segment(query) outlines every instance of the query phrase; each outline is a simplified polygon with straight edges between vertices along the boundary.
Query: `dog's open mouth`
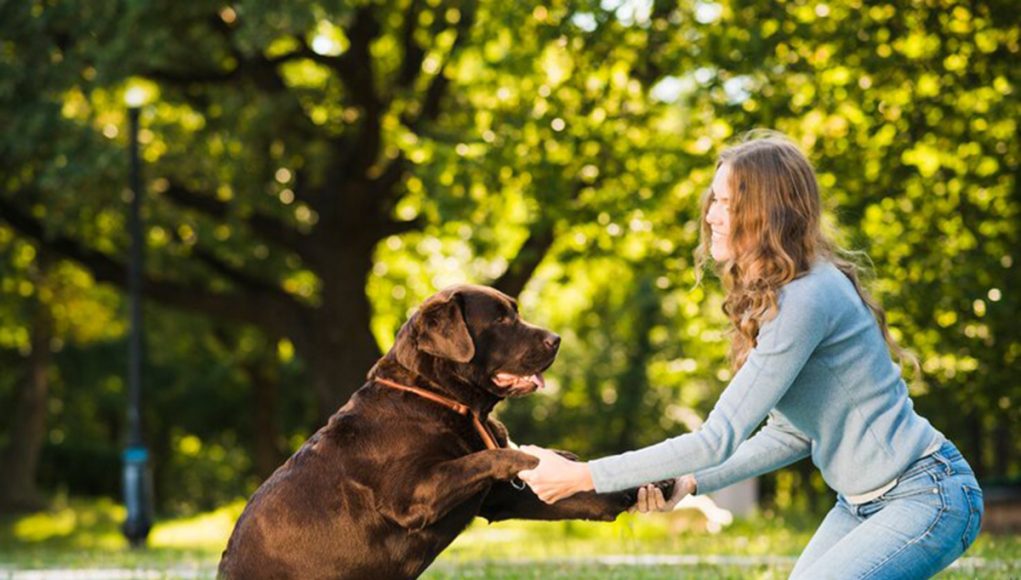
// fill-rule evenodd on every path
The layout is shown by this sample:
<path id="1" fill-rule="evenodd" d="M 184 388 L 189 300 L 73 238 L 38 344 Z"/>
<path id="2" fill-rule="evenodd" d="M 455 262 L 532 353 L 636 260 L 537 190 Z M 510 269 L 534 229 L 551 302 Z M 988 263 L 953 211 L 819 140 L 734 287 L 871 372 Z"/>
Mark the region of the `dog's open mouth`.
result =
<path id="1" fill-rule="evenodd" d="M 526 376 L 518 375 L 503 372 L 499 372 L 494 375 L 492 382 L 502 388 L 510 390 L 540 389 L 545 387 L 545 380 L 541 372 Z"/>

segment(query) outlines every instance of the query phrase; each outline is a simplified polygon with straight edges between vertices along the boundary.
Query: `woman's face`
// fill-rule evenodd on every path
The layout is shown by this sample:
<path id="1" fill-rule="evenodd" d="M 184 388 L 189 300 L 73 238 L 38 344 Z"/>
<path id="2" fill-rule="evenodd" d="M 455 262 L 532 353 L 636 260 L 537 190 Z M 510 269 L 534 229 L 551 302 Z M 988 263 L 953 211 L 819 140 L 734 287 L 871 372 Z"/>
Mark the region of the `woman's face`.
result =
<path id="1" fill-rule="evenodd" d="M 715 261 L 722 262 L 734 258 L 730 242 L 730 233 L 731 215 L 730 208 L 731 194 L 729 182 L 730 176 L 730 166 L 724 162 L 716 171 L 710 190 L 710 205 L 706 216 L 706 220 L 711 229 L 711 236 L 710 253 Z"/>

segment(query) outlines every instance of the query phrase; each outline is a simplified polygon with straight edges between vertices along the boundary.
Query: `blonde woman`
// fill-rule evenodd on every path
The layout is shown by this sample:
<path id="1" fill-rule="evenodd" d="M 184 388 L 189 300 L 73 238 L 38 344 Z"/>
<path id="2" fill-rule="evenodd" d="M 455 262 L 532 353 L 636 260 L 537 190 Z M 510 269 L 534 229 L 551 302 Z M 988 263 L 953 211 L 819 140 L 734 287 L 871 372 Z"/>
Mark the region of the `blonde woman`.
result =
<path id="1" fill-rule="evenodd" d="M 810 162 L 790 140 L 773 132 L 727 149 L 719 158 L 712 184 L 702 202 L 701 241 L 696 254 L 700 273 L 711 259 L 726 291 L 724 310 L 732 324 L 731 358 L 736 373 L 700 429 L 639 450 L 584 463 L 570 461 L 536 446 L 521 448 L 542 459 L 538 467 L 519 474 L 544 501 L 552 502 L 580 491 L 610 492 L 672 477 L 678 478 L 677 492 L 668 500 L 650 486 L 639 493 L 638 511 L 669 510 L 686 493 L 707 493 L 810 457 L 829 486 L 837 492 L 837 501 L 796 563 L 792 578 L 927 578 L 950 564 L 977 538 L 983 512 L 982 494 L 971 468 L 953 444 L 914 409 L 899 367 L 890 356 L 918 365 L 891 339 L 883 311 L 860 284 L 857 268 L 822 230 L 819 187 Z"/>

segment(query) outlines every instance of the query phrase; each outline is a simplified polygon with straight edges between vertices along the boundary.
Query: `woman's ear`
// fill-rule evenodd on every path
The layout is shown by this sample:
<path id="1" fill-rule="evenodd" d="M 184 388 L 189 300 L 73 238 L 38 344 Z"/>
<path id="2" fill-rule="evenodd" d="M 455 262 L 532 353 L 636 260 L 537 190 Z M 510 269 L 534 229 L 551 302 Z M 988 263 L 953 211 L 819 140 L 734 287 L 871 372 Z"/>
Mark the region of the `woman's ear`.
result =
<path id="1" fill-rule="evenodd" d="M 415 327 L 417 331 L 416 341 L 419 350 L 437 357 L 451 360 L 461 363 L 469 362 L 474 357 L 475 347 L 469 332 L 458 293 L 454 292 L 446 296 L 438 297 L 424 304 L 416 316 Z"/>

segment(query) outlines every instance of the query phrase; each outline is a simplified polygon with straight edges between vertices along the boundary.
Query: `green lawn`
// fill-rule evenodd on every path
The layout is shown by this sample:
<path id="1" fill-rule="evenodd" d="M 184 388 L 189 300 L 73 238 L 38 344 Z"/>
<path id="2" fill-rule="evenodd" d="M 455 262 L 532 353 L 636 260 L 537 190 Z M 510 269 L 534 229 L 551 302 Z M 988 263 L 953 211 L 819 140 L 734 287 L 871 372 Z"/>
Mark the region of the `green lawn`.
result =
<path id="1" fill-rule="evenodd" d="M 462 578 L 597 578 L 601 579 L 710 578 L 785 578 L 796 556 L 809 538 L 815 521 L 810 518 L 790 520 L 759 517 L 737 521 L 716 535 L 706 532 L 703 520 L 695 512 L 683 511 L 667 515 L 643 516 L 625 514 L 612 524 L 581 522 L 505 522 L 489 525 L 480 519 L 450 546 L 424 577 L 431 579 Z M 243 505 L 241 501 L 195 517 L 163 520 L 152 530 L 149 549 L 128 550 L 117 526 L 124 516 L 123 508 L 109 500 L 74 500 L 57 504 L 51 511 L 15 518 L 0 519 L 0 578 L 13 569 L 122 568 L 161 572 L 167 578 L 213 578 L 218 556 Z M 1021 578 L 1021 536 L 992 536 L 984 533 L 969 552 L 962 566 L 945 572 L 939 578 Z"/>

